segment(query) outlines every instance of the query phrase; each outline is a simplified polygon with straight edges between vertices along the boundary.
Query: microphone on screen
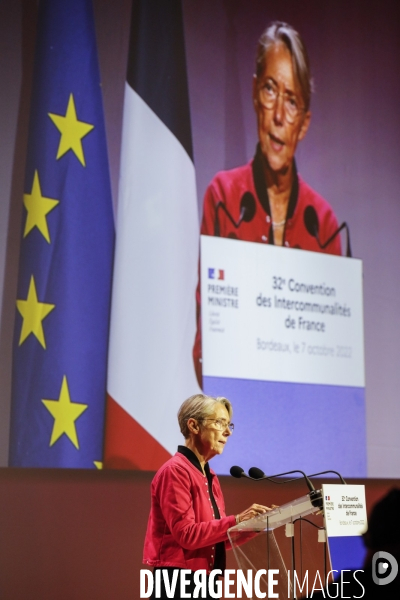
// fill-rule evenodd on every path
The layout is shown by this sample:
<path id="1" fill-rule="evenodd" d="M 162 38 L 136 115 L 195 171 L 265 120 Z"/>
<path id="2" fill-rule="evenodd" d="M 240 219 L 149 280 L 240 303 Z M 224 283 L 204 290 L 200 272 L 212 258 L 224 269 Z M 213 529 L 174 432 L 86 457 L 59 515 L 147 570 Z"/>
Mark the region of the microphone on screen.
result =
<path id="1" fill-rule="evenodd" d="M 304 211 L 304 223 L 308 232 L 311 236 L 316 238 L 320 246 L 319 237 L 319 223 L 317 214 L 315 209 L 312 205 L 308 205 Z"/>
<path id="2" fill-rule="evenodd" d="M 321 243 L 319 236 L 319 222 L 317 213 L 315 209 L 312 205 L 309 205 L 305 208 L 303 217 L 305 226 L 309 234 L 316 239 L 318 244 L 321 249 L 325 249 L 337 236 L 345 227 L 346 231 L 347 246 L 346 255 L 348 257 L 352 257 L 351 247 L 350 242 L 350 235 L 349 228 L 346 222 L 343 222 L 339 228 L 333 233 L 325 243 Z"/>
<path id="3" fill-rule="evenodd" d="M 256 202 L 254 197 L 251 192 L 247 191 L 243 195 L 241 199 L 241 205 L 240 203 L 241 210 L 240 217 L 238 223 L 238 227 L 242 221 L 251 222 L 255 215 L 256 209 Z"/>
<path id="4" fill-rule="evenodd" d="M 252 479 L 252 477 L 246 474 L 243 469 L 239 466 L 232 466 L 230 470 L 230 475 L 236 478 L 243 478 L 241 477 Z"/>
<path id="5" fill-rule="evenodd" d="M 223 210 L 235 228 L 239 228 L 242 222 L 250 222 L 254 217 L 256 210 L 256 202 L 254 196 L 251 192 L 247 191 L 242 196 L 240 203 L 240 212 L 239 221 L 235 221 L 223 202 L 219 201 L 216 205 L 215 209 L 214 232 L 214 236 L 219 237 L 220 235 L 219 210 Z"/>

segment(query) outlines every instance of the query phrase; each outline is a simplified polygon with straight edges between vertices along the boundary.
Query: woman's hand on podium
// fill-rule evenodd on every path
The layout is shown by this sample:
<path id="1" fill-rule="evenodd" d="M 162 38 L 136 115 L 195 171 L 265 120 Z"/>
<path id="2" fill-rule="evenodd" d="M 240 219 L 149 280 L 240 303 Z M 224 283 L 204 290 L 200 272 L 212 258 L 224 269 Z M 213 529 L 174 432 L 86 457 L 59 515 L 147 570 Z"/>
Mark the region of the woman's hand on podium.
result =
<path id="1" fill-rule="evenodd" d="M 245 521 L 249 520 L 257 516 L 265 513 L 272 510 L 278 506 L 274 505 L 270 507 L 258 504 L 253 504 L 244 511 L 236 515 L 236 523 L 238 524 Z"/>

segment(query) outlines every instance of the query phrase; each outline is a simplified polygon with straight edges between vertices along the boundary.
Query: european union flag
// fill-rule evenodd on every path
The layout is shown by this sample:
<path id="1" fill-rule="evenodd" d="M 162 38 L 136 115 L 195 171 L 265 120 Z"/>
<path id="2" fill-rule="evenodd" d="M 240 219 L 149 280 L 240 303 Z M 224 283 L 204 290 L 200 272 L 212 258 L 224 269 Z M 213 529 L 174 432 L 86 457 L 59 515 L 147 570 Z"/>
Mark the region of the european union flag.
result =
<path id="1" fill-rule="evenodd" d="M 91 0 L 47 0 L 40 3 L 25 183 L 24 206 L 14 340 L 10 459 L 10 466 L 95 468 L 102 461 L 109 317 L 114 239 L 114 225 L 98 62 Z"/>

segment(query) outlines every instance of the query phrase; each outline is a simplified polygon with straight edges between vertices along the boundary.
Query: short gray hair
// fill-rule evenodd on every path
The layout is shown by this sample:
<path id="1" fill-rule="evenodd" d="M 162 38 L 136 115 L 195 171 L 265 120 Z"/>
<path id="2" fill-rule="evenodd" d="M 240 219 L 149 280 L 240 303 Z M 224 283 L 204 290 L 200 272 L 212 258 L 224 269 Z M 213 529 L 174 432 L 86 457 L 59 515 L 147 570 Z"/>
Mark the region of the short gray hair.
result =
<path id="1" fill-rule="evenodd" d="M 213 397 L 202 394 L 195 394 L 188 398 L 181 406 L 178 412 L 178 421 L 181 432 L 186 440 L 190 434 L 187 424 L 187 422 L 191 417 L 197 420 L 201 420 L 213 414 L 216 404 L 219 403 L 226 407 L 230 420 L 233 412 L 231 402 L 224 397 Z"/>
<path id="2" fill-rule="evenodd" d="M 268 49 L 277 43 L 281 42 L 287 47 L 292 57 L 293 69 L 301 90 L 302 96 L 305 106 L 305 110 L 308 111 L 310 106 L 311 94 L 313 90 L 313 84 L 310 69 L 308 54 L 304 43 L 300 35 L 291 25 L 279 21 L 275 21 L 270 24 L 260 37 L 257 48 L 256 67 L 256 77 L 260 77 L 265 66 L 265 59 Z"/>

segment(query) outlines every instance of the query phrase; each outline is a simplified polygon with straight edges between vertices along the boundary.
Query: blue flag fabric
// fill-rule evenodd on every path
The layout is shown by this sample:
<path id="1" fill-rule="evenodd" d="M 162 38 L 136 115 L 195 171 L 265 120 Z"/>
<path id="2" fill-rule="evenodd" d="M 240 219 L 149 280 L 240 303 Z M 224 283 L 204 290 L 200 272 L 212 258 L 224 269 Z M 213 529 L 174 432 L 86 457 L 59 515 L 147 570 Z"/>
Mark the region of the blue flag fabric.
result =
<path id="1" fill-rule="evenodd" d="M 114 241 L 114 226 L 99 71 L 91 0 L 50 0 L 40 2 L 24 195 L 24 204 L 14 338 L 10 449 L 10 466 L 95 468 L 102 461 L 111 285 Z"/>

